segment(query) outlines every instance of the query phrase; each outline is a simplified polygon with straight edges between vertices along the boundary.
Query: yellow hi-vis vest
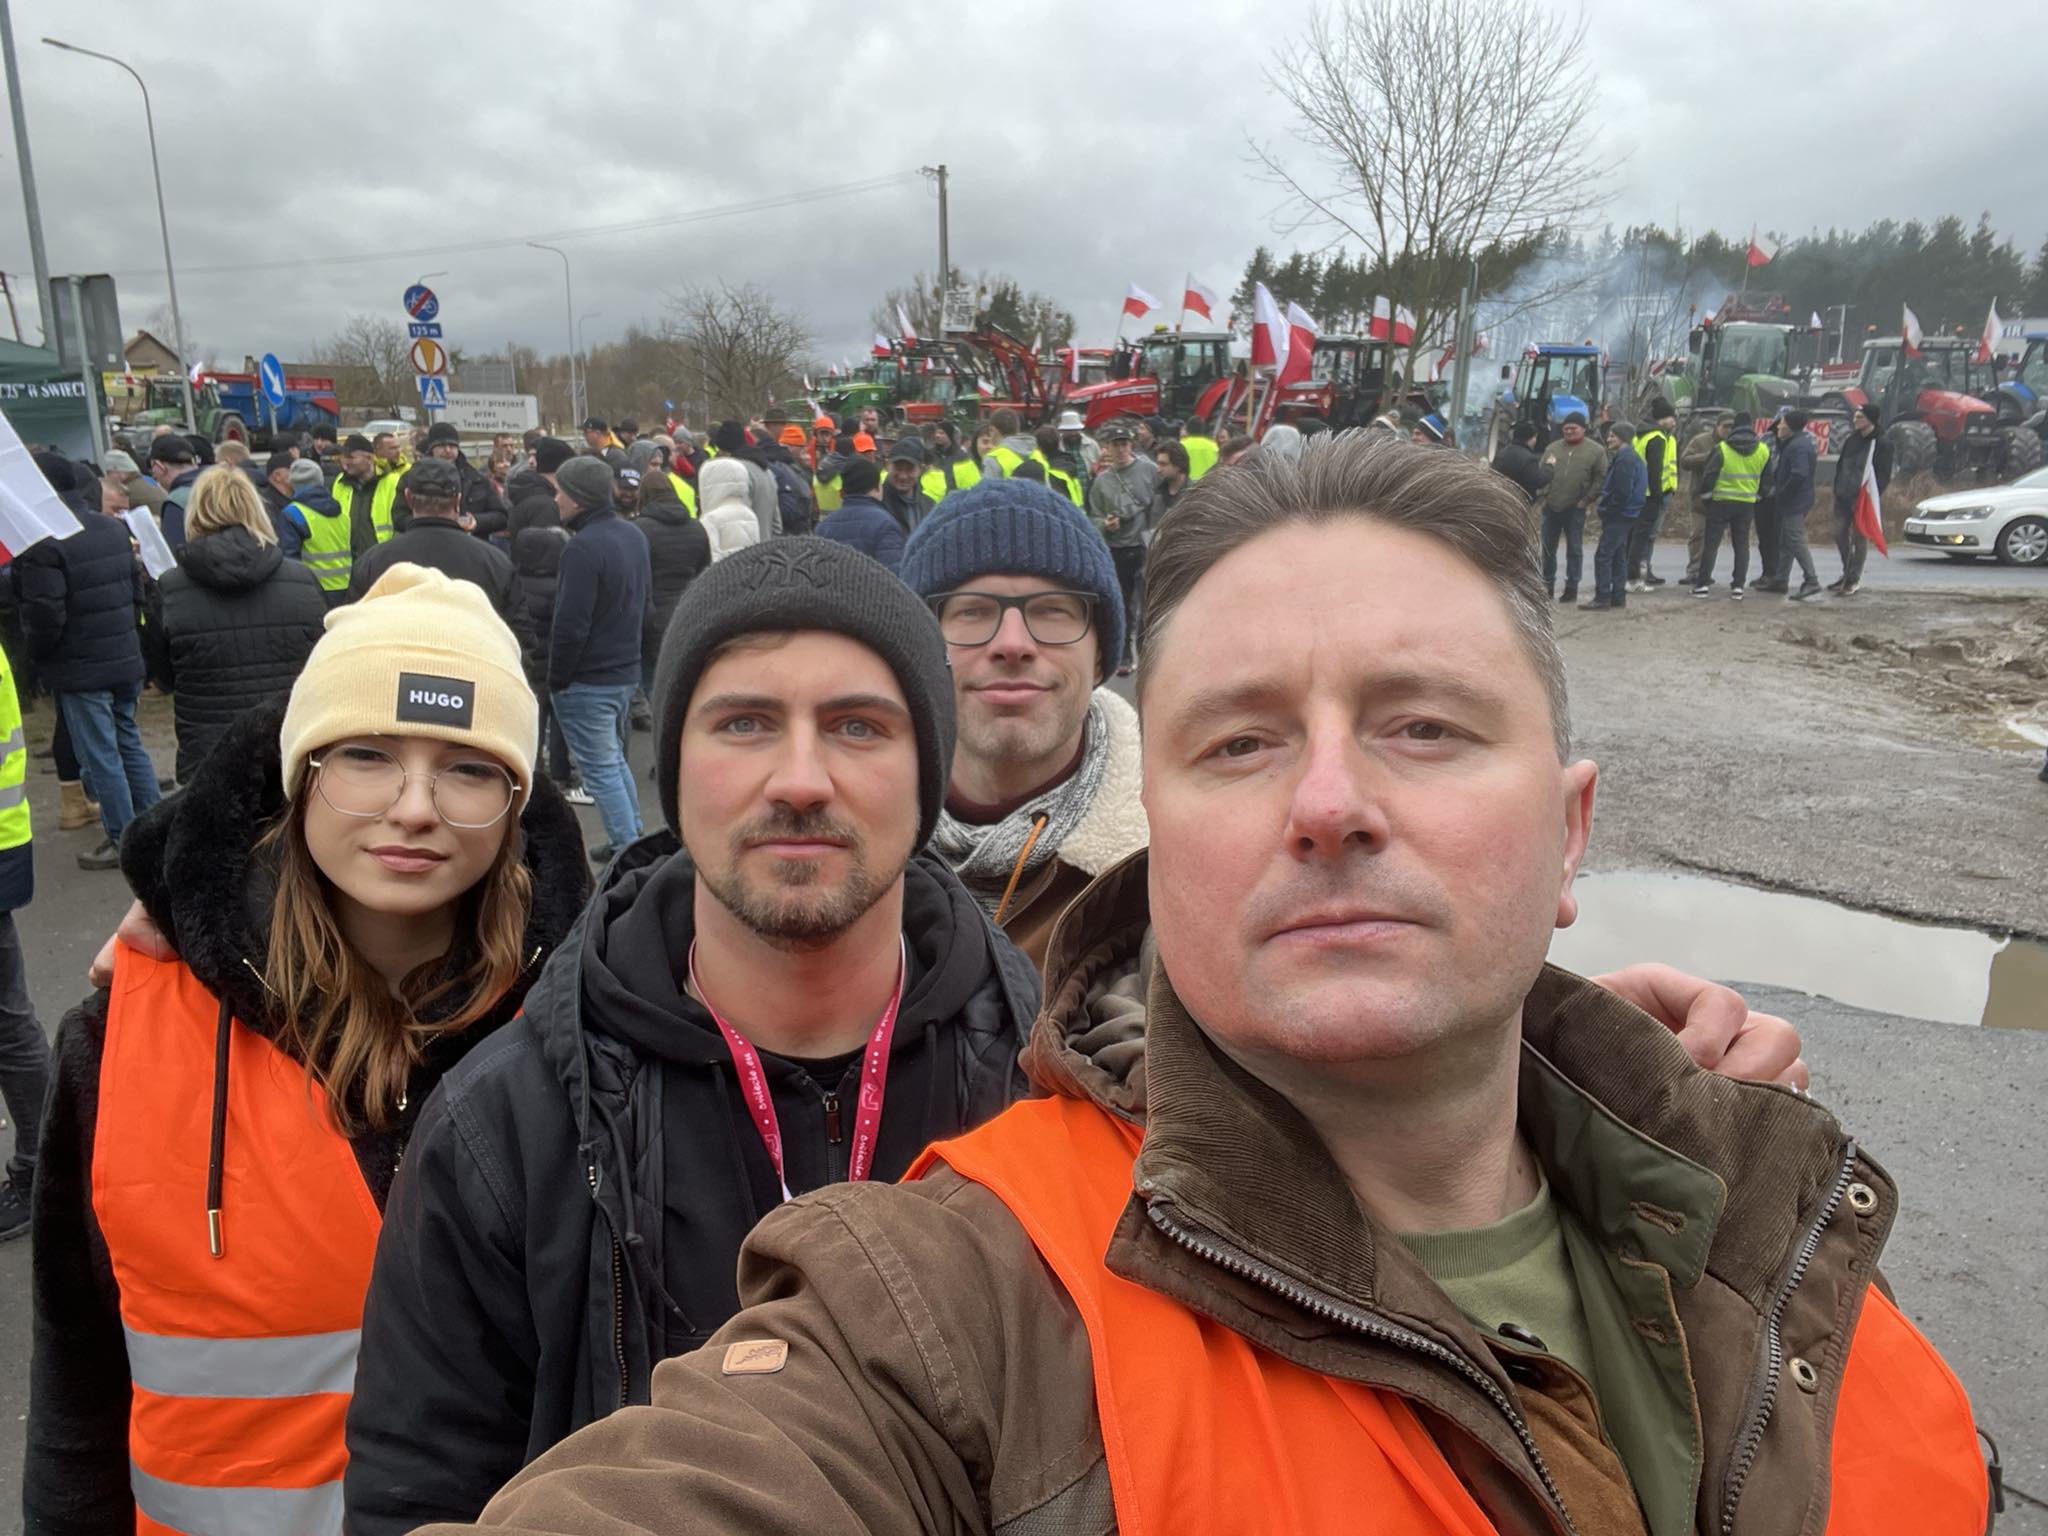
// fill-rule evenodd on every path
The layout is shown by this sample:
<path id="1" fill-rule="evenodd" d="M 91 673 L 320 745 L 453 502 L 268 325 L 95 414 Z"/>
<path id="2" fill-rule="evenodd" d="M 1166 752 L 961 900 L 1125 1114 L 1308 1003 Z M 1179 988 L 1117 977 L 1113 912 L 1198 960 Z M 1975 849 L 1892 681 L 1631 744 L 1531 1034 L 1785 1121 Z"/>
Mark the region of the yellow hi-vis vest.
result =
<path id="1" fill-rule="evenodd" d="M 1024 461 L 1023 457 L 1005 445 L 1000 444 L 991 450 L 990 456 L 999 466 L 1001 474 L 1005 477 L 1013 475 L 1018 465 Z"/>
<path id="2" fill-rule="evenodd" d="M 1041 451 L 1035 449 L 1029 457 L 1045 470 L 1046 483 L 1054 489 L 1061 492 L 1078 508 L 1084 505 L 1083 494 L 1075 478 L 1062 471 L 1054 469 Z"/>
<path id="3" fill-rule="evenodd" d="M 1220 455 L 1219 445 L 1214 439 L 1204 434 L 1182 436 L 1180 442 L 1189 459 L 1189 481 L 1199 480 L 1215 465 Z"/>
<path id="4" fill-rule="evenodd" d="M 390 540 L 394 531 L 392 514 L 402 476 L 394 474 L 382 476 L 376 481 L 371 497 L 371 521 L 376 542 L 380 543 Z M 345 475 L 335 481 L 331 492 L 343 512 L 353 520 L 353 500 L 357 489 Z"/>
<path id="5" fill-rule="evenodd" d="M 840 489 L 840 479 L 837 475 L 828 478 L 821 475 L 814 480 L 814 489 L 817 508 L 820 514 L 837 510 L 843 505 L 843 496 Z"/>
<path id="6" fill-rule="evenodd" d="M 28 757 L 17 693 L 11 666 L 4 652 L 0 650 L 0 851 L 16 848 L 30 842 L 31 824 L 26 782 Z"/>
<path id="7" fill-rule="evenodd" d="M 950 491 L 966 489 L 978 483 L 981 476 L 978 466 L 970 459 L 963 458 L 926 469 L 920 477 L 920 489 L 936 503 L 942 500 Z"/>
<path id="8" fill-rule="evenodd" d="M 692 485 L 686 478 L 670 470 L 667 476 L 679 499 L 686 508 L 693 519 L 698 517 L 698 506 L 696 494 Z"/>
<path id="9" fill-rule="evenodd" d="M 1664 444 L 1664 455 L 1660 468 L 1658 485 L 1651 487 L 1651 493 L 1667 495 L 1676 490 L 1678 482 L 1677 447 L 1675 438 L 1669 433 L 1653 428 L 1637 434 L 1634 445 L 1639 455 L 1649 462 L 1649 445 L 1660 438 Z"/>
<path id="10" fill-rule="evenodd" d="M 329 592 L 345 590 L 349 583 L 352 565 L 351 520 L 346 508 L 331 514 L 319 512 L 295 500 L 286 509 L 287 513 L 295 509 L 302 515 L 308 530 L 300 552 L 300 560 L 315 576 L 321 588 Z"/>
<path id="11" fill-rule="evenodd" d="M 1720 456 L 1719 469 L 1709 499 L 1716 501 L 1753 505 L 1758 499 L 1762 472 L 1769 459 L 1769 448 L 1760 441 L 1748 454 L 1737 454 L 1727 441 L 1717 444 Z"/>

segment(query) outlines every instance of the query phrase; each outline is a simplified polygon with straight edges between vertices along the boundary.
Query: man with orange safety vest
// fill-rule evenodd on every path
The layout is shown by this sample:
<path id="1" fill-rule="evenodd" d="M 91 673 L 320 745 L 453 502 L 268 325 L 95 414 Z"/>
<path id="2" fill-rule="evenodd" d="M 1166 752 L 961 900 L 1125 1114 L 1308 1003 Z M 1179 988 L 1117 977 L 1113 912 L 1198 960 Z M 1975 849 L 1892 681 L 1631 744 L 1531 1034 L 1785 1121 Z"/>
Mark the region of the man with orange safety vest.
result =
<path id="1" fill-rule="evenodd" d="M 650 1406 L 594 1424 L 541 1458 L 484 1513 L 497 1536 L 652 1533 L 700 1525 L 752 1532 L 979 1530 L 1659 1536 L 1982 1532 L 1991 1491 L 1963 1388 L 1878 1282 L 1876 1260 L 1900 1203 L 1896 1186 L 1825 1109 L 1793 1091 L 1708 1077 L 1659 1023 L 1591 982 L 1544 964 L 1553 929 L 1573 922 L 1598 769 L 1570 754 L 1563 673 L 1518 491 L 1474 460 L 1345 435 L 1250 460 L 1179 506 L 1154 540 L 1143 642 L 1144 790 L 1152 846 L 1101 876 L 1055 930 L 1027 1069 L 1044 1095 L 927 1152 L 906 1183 L 822 1189 L 770 1211 L 742 1251 L 739 1316 L 654 1377 Z"/>

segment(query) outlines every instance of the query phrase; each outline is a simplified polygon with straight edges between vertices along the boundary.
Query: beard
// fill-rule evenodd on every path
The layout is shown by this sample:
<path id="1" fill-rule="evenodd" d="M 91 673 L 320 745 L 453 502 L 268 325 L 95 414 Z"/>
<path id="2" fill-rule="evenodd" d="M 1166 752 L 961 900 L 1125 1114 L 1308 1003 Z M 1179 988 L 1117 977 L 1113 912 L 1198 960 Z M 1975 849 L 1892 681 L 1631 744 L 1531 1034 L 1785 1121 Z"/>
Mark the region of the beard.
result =
<path id="1" fill-rule="evenodd" d="M 698 873 L 708 891 L 748 930 L 771 943 L 796 947 L 818 946 L 836 939 L 864 916 L 903 873 L 909 857 L 884 874 L 871 867 L 865 842 L 855 830 L 819 812 L 784 812 L 734 830 L 729 839 L 725 864 L 714 871 L 698 861 Z M 741 870 L 742 857 L 762 840 L 828 838 L 843 843 L 850 868 L 839 882 L 825 885 L 819 862 L 771 859 L 766 880 L 751 880 Z"/>

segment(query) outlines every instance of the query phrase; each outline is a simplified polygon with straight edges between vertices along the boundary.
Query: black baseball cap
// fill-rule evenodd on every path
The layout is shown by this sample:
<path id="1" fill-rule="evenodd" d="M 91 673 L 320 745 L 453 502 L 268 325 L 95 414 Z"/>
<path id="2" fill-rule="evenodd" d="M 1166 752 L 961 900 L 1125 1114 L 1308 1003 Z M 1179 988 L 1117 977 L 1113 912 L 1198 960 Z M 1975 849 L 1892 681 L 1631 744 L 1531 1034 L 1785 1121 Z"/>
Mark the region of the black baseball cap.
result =
<path id="1" fill-rule="evenodd" d="M 603 418 L 592 416 L 585 419 L 580 426 L 582 431 L 610 431 L 609 425 Z"/>

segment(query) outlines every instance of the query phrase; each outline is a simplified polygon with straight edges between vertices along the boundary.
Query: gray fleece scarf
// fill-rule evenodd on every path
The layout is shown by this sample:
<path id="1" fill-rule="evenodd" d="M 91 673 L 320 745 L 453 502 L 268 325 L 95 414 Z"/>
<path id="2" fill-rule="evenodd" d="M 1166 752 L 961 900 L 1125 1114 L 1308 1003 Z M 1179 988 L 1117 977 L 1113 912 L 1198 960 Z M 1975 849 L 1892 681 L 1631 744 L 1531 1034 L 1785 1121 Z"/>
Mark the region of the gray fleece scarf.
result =
<path id="1" fill-rule="evenodd" d="M 1091 700 L 1086 723 L 1082 758 L 1075 772 L 992 824 L 966 824 L 942 807 L 929 847 L 950 866 L 983 910 L 994 918 L 1014 877 L 1018 885 L 1053 861 L 1064 842 L 1088 812 L 1103 779 L 1109 756 L 1109 732 L 1100 701 Z M 1045 824 L 1034 840 L 1032 833 L 1042 818 Z"/>

